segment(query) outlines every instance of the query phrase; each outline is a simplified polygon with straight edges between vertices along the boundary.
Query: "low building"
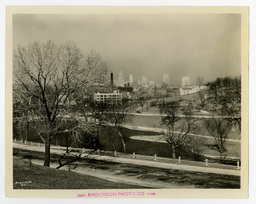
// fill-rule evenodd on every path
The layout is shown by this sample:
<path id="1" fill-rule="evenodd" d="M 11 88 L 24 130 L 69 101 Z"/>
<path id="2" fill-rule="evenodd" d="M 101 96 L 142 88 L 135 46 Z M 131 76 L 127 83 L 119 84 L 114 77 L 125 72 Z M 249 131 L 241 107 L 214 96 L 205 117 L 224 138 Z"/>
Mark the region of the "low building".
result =
<path id="1" fill-rule="evenodd" d="M 99 103 L 105 103 L 111 105 L 117 105 L 122 104 L 122 94 L 118 92 L 114 91 L 113 93 L 99 93 L 101 92 L 94 93 L 94 100 L 98 102 Z"/>
<path id="2" fill-rule="evenodd" d="M 204 90 L 207 89 L 207 86 L 201 86 L 200 89 L 198 85 L 193 86 L 187 85 L 189 86 L 181 86 L 180 89 L 180 95 L 187 95 L 199 92 L 200 90 Z"/>
<path id="3" fill-rule="evenodd" d="M 127 98 L 130 99 L 133 93 L 133 87 L 127 86 L 123 87 L 118 87 L 118 92 L 121 93 L 123 98 Z"/>

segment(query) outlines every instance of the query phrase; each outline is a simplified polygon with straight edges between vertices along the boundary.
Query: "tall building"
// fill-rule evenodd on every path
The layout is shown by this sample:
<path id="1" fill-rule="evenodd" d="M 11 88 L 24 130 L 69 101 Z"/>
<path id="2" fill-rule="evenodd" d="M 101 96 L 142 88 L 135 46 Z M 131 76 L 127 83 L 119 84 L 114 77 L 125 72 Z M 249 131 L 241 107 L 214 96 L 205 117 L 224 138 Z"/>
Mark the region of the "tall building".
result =
<path id="1" fill-rule="evenodd" d="M 182 85 L 180 86 L 189 86 L 189 77 L 182 77 Z"/>
<path id="2" fill-rule="evenodd" d="M 124 87 L 124 83 L 125 83 L 123 72 L 121 71 L 119 74 L 119 86 Z"/>
<path id="3" fill-rule="evenodd" d="M 157 84 L 153 81 L 150 81 L 149 84 L 149 86 L 153 87 Z"/>
<path id="4" fill-rule="evenodd" d="M 132 84 L 133 82 L 133 77 L 131 73 L 129 76 L 129 83 Z"/>
<path id="5" fill-rule="evenodd" d="M 142 86 L 144 87 L 148 85 L 148 84 L 147 80 L 145 76 L 143 76 L 142 81 Z"/>
<path id="6" fill-rule="evenodd" d="M 169 75 L 168 74 L 164 74 L 163 77 L 163 82 L 167 84 L 169 84 Z"/>

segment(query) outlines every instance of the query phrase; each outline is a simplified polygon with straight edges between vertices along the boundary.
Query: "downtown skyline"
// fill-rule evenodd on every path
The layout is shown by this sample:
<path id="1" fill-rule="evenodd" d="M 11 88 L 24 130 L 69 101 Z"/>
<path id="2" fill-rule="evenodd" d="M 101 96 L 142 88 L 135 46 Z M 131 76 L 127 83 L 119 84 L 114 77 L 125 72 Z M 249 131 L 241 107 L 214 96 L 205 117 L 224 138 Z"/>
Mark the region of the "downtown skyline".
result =
<path id="1" fill-rule="evenodd" d="M 41 42 L 52 40 L 57 43 L 64 43 L 67 41 L 74 41 L 81 49 L 85 53 L 94 50 L 100 53 L 102 57 L 107 63 L 109 71 L 117 74 L 122 70 L 125 76 L 133 75 L 133 81 L 138 81 L 144 77 L 161 84 L 164 74 L 168 74 L 170 83 L 174 85 L 180 85 L 182 76 L 189 76 L 191 82 L 195 82 L 198 76 L 202 76 L 206 82 L 215 80 L 218 77 L 222 77 L 229 76 L 233 77 L 241 75 L 241 50 L 240 46 L 241 36 L 241 16 L 238 14 L 176 14 L 152 15 L 148 14 L 120 15 L 116 14 L 106 15 L 52 15 L 17 14 L 13 16 L 13 48 L 16 49 L 20 45 L 27 45 L 36 41 Z"/>
<path id="2" fill-rule="evenodd" d="M 163 74 L 163 78 L 161 82 L 159 83 L 154 82 L 156 81 L 151 80 L 151 78 L 148 78 L 144 76 L 140 79 L 134 81 L 133 78 L 133 74 L 128 74 L 130 75 L 126 76 L 123 74 L 123 71 L 120 71 L 117 76 L 116 75 L 114 82 L 115 80 L 115 85 L 118 86 L 124 87 L 125 85 L 129 84 L 129 86 L 130 86 L 136 83 L 137 84 L 143 86 L 155 86 L 155 85 L 159 87 L 160 86 L 164 83 L 168 85 L 172 85 L 174 84 L 170 84 L 169 79 L 169 75 L 167 74 Z M 178 84 L 177 86 L 179 86 Z M 181 86 L 181 83 L 180 84 Z"/>

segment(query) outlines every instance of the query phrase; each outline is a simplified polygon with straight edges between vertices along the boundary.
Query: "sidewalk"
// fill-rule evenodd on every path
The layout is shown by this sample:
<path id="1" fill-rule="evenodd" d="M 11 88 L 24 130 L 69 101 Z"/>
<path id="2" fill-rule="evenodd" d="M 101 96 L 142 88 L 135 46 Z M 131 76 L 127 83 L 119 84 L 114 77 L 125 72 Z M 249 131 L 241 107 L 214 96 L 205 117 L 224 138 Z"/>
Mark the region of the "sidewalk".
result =
<path id="1" fill-rule="evenodd" d="M 200 172 L 207 173 L 221 174 L 228 175 L 240 176 L 240 171 L 238 170 L 222 169 L 207 167 L 193 166 L 181 164 L 175 164 L 158 162 L 145 160 L 132 159 L 124 158 L 113 157 L 107 156 L 93 155 L 89 155 L 88 158 L 97 160 L 113 162 L 119 163 L 132 164 L 146 166 L 159 168 L 168 169 L 174 169 L 186 171 Z"/>
<path id="2" fill-rule="evenodd" d="M 240 176 L 240 170 L 234 167 L 234 171 L 233 169 L 213 168 L 209 166 L 200 166 L 181 164 L 168 163 L 156 161 L 143 160 L 139 159 L 128 158 L 118 157 L 114 157 L 102 155 L 89 155 L 85 153 L 81 154 L 81 158 L 85 158 L 93 159 L 101 161 L 106 161 L 118 163 L 132 164 L 137 165 L 152 167 L 167 169 L 174 169 L 186 171 L 198 172 L 209 173 L 220 174 L 229 175 Z M 13 146 L 13 148 L 17 148 L 27 150 L 33 151 L 44 152 L 44 145 L 32 144 L 32 145 L 20 143 L 15 143 L 14 141 Z M 65 153 L 65 147 L 59 147 L 59 149 L 55 146 L 54 145 L 51 149 L 51 154 L 57 154 L 61 155 Z M 80 153 L 78 152 L 73 152 L 70 154 L 74 155 L 78 155 Z M 82 152 L 82 149 L 80 149 L 80 152 Z"/>

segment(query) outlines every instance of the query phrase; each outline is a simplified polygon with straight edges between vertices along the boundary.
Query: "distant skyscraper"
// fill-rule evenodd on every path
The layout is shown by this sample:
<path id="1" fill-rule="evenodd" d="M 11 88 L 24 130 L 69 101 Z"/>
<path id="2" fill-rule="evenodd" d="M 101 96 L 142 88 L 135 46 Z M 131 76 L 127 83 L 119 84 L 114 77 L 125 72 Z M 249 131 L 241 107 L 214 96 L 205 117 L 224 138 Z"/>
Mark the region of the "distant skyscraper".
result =
<path id="1" fill-rule="evenodd" d="M 129 83 L 132 84 L 133 82 L 133 77 L 131 73 L 129 76 Z"/>
<path id="2" fill-rule="evenodd" d="M 125 84 L 124 77 L 122 70 L 119 74 L 119 86 L 124 87 L 124 82 Z"/>
<path id="3" fill-rule="evenodd" d="M 150 81 L 149 84 L 149 86 L 153 86 L 152 87 L 156 85 L 157 84 L 153 81 Z"/>
<path id="4" fill-rule="evenodd" d="M 182 86 L 188 86 L 189 84 L 189 77 L 182 77 Z"/>
<path id="5" fill-rule="evenodd" d="M 142 81 L 142 86 L 144 87 L 148 85 L 148 84 L 147 80 L 145 76 L 143 76 Z"/>
<path id="6" fill-rule="evenodd" d="M 163 82 L 167 84 L 169 84 L 169 75 L 168 74 L 164 74 L 163 77 Z"/>

